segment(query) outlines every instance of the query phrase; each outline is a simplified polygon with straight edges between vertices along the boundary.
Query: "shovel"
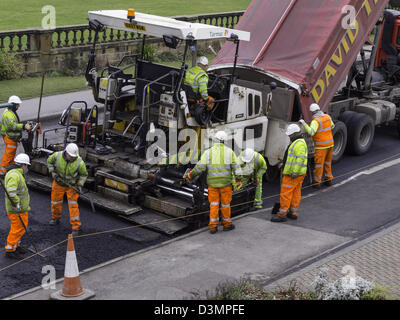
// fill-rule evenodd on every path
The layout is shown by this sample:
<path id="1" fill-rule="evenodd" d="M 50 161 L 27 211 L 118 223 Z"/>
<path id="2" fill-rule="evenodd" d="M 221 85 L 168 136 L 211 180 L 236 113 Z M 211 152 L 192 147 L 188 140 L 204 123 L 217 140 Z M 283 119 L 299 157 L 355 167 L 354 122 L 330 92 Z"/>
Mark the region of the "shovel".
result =
<path id="1" fill-rule="evenodd" d="M 57 175 L 57 179 L 56 180 L 58 179 L 59 180 L 63 183 L 67 185 L 68 187 L 72 189 L 80 195 L 82 195 L 83 194 L 79 191 L 80 190 L 76 188 L 62 179 Z M 87 196 L 88 200 L 89 199 L 92 210 L 92 212 L 96 212 L 93 201 L 91 197 Z"/>

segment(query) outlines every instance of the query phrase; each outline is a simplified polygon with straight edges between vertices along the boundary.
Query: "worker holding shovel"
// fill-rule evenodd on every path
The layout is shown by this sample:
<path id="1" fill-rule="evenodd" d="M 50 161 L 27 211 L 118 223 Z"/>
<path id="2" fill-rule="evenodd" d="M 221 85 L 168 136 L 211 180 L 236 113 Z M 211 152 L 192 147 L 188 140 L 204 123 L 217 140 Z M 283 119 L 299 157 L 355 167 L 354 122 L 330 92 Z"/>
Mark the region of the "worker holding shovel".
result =
<path id="1" fill-rule="evenodd" d="M 7 243 L 5 247 L 6 257 L 18 259 L 22 259 L 20 255 L 25 253 L 25 250 L 20 247 L 21 239 L 24 234 L 25 234 L 28 223 L 28 212 L 30 209 L 30 198 L 25 179 L 23 174 L 27 171 L 30 164 L 30 160 L 28 155 L 21 153 L 16 156 L 14 160 L 15 164 L 10 166 L 5 176 L 4 183 L 0 181 L 6 193 L 6 197 L 5 201 L 6 205 L 6 210 L 11 223 L 11 226 L 9 234 L 7 238 Z"/>
<path id="2" fill-rule="evenodd" d="M 53 178 L 53 182 L 51 196 L 51 206 L 52 218 L 49 223 L 52 226 L 59 224 L 61 216 L 64 195 L 66 192 L 70 216 L 70 222 L 73 236 L 78 236 L 81 228 L 80 211 L 79 213 L 78 199 L 88 175 L 85 163 L 79 155 L 79 149 L 77 145 L 73 143 L 69 143 L 66 147 L 64 151 L 60 151 L 53 154 L 48 158 L 47 163 L 49 171 Z"/>

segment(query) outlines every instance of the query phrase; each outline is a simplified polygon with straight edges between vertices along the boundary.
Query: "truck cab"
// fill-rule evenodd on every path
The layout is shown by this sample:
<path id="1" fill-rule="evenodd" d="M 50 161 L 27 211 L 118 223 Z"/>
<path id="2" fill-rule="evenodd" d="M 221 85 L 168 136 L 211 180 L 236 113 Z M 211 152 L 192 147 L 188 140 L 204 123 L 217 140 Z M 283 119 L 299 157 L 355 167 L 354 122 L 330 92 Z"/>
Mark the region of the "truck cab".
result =
<path id="1" fill-rule="evenodd" d="M 378 45 L 375 63 L 375 68 L 376 68 L 386 75 L 385 80 L 392 80 L 398 82 L 400 81 L 400 15 L 400 11 L 386 9 L 384 13 L 382 24 L 383 24 L 383 28 L 381 28 L 380 39 Z"/>

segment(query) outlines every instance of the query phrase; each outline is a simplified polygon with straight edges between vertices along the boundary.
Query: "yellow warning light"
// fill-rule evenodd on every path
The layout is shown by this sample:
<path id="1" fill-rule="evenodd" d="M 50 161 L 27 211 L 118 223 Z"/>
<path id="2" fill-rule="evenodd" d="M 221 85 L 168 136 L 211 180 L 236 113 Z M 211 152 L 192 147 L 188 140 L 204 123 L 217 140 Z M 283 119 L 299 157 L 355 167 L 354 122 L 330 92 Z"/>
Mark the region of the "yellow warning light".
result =
<path id="1" fill-rule="evenodd" d="M 127 17 L 130 21 L 131 20 L 135 18 L 135 9 L 128 9 L 128 13 Z"/>

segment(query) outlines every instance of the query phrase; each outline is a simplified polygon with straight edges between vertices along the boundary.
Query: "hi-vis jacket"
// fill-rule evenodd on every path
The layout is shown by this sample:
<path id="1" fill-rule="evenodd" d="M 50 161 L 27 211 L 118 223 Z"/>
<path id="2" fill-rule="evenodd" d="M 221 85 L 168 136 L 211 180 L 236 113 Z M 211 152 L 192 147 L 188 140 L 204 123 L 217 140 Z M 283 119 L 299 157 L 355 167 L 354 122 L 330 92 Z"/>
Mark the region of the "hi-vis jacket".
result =
<path id="1" fill-rule="evenodd" d="M 296 174 L 300 176 L 305 175 L 307 171 L 308 151 L 307 145 L 304 139 L 301 138 L 294 141 L 289 147 L 286 162 L 284 167 L 283 174 L 286 175 Z"/>
<path id="2" fill-rule="evenodd" d="M 185 75 L 184 84 L 191 87 L 192 88 L 194 93 L 199 93 L 204 100 L 208 100 L 208 92 L 207 88 L 209 79 L 207 73 L 200 67 L 198 65 L 187 70 Z"/>
<path id="3" fill-rule="evenodd" d="M 66 184 L 61 182 L 64 181 L 73 186 L 76 185 L 83 187 L 88 175 L 85 164 L 81 157 L 78 156 L 77 159 L 72 162 L 69 162 L 64 158 L 63 151 L 52 153 L 52 155 L 47 159 L 47 164 L 50 174 L 55 171 L 62 181 L 57 180 L 57 183 L 62 186 L 66 186 Z"/>
<path id="4" fill-rule="evenodd" d="M 315 145 L 315 149 L 324 149 L 329 148 L 334 146 L 334 142 L 332 132 L 332 130 L 335 126 L 331 118 L 328 114 L 324 114 L 323 112 L 319 112 L 313 115 L 313 119 L 310 126 L 306 125 L 304 126 L 306 131 L 312 136 Z"/>
<path id="5" fill-rule="evenodd" d="M 236 175 L 239 176 L 243 176 L 247 178 L 245 179 L 250 179 L 251 177 L 254 181 L 257 179 L 260 185 L 260 182 L 262 185 L 262 177 L 266 171 L 267 167 L 266 162 L 264 158 L 260 153 L 256 152 L 255 151 L 253 161 L 249 163 L 242 163 L 240 164 L 240 168 L 236 171 Z M 239 157 L 240 160 L 244 152 L 243 150 Z M 243 181 L 246 182 L 248 181 Z"/>
<path id="6" fill-rule="evenodd" d="M 0 131 L 3 136 L 6 135 L 8 138 L 18 142 L 21 138 L 22 137 L 23 125 L 22 123 L 19 123 L 19 119 L 16 113 L 9 109 L 6 109 L 3 114 L 2 116 L 1 123 L 1 129 Z"/>
<path id="7" fill-rule="evenodd" d="M 7 191 L 15 206 L 20 203 L 20 208 L 18 211 L 13 205 L 6 195 L 6 209 L 7 213 L 21 213 L 26 212 L 30 210 L 30 198 L 28 190 L 25 179 L 23 175 L 23 170 L 20 168 L 16 168 L 8 171 L 5 177 L 5 186 Z"/>
<path id="8" fill-rule="evenodd" d="M 225 146 L 223 143 L 216 143 L 209 149 L 205 151 L 202 155 L 200 161 L 196 165 L 192 171 L 193 176 L 199 175 L 203 171 L 207 170 L 207 186 L 215 188 L 221 188 L 226 187 L 232 184 L 235 178 L 235 174 L 234 173 L 239 167 L 238 161 L 235 154 L 231 148 Z"/>

